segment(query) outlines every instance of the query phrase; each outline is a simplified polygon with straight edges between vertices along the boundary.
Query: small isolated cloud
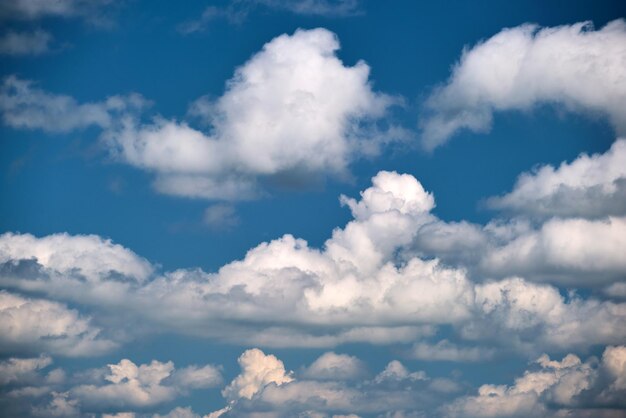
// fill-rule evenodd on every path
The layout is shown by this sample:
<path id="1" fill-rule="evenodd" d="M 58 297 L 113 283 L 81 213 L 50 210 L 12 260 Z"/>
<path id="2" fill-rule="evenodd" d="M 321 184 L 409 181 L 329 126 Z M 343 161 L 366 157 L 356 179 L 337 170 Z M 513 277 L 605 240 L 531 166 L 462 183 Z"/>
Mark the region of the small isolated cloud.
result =
<path id="1" fill-rule="evenodd" d="M 240 221 L 234 206 L 227 204 L 215 204 L 206 208 L 203 215 L 203 223 L 212 229 L 227 229 L 232 228 L 238 225 Z"/>
<path id="2" fill-rule="evenodd" d="M 55 0 L 51 1 L 43 0 L 11 0 L 0 2 L 0 20 L 19 20 L 32 21 L 50 17 L 69 18 L 82 18 L 89 22 L 103 24 L 107 22 L 105 14 L 106 9 L 115 3 L 115 0 Z"/>
<path id="3" fill-rule="evenodd" d="M 63 356 L 79 356 L 100 355 L 114 348 L 116 344 L 99 336 L 100 330 L 92 326 L 89 318 L 84 317 L 74 310 L 70 310 L 63 304 L 42 299 L 30 299 L 2 290 L 0 294 L 0 351 L 5 354 L 16 353 L 22 354 L 27 353 L 48 352 Z"/>
<path id="4" fill-rule="evenodd" d="M 494 112 L 510 110 L 527 110 L 538 104 L 560 104 L 571 110 L 607 116 L 618 134 L 626 133 L 626 84 L 623 79 L 626 75 L 626 21 L 616 20 L 595 31 L 590 21 L 549 28 L 540 28 L 535 25 L 525 25 L 505 30 L 465 51 L 447 83 L 435 90 L 425 103 L 424 115 L 421 121 L 423 145 L 429 150 L 442 144 L 462 128 L 481 133 L 490 129 Z"/>
<path id="5" fill-rule="evenodd" d="M 212 5 L 205 8 L 200 17 L 183 23 L 178 28 L 180 32 L 186 34 L 203 31 L 215 20 L 220 19 L 224 19 L 232 24 L 239 24 L 246 20 L 251 12 L 258 9 L 263 9 L 277 11 L 284 11 L 299 15 L 331 17 L 340 17 L 353 16 L 361 13 L 360 4 L 360 0 L 231 0 L 228 4 L 222 7 Z"/>
<path id="6" fill-rule="evenodd" d="M 491 208 L 512 212 L 518 214 L 540 217 L 563 216 L 577 216 L 594 218 L 612 215 L 626 215 L 626 139 L 617 139 L 606 153 L 590 155 L 582 154 L 570 163 L 564 162 L 557 168 L 550 165 L 542 165 L 531 172 L 520 175 L 512 191 L 502 196 L 490 198 L 487 202 Z"/>
<path id="7" fill-rule="evenodd" d="M 37 30 L 30 32 L 19 32 L 9 31 L 0 37 L 0 54 L 11 55 L 39 55 L 50 51 L 50 44 L 53 38 L 51 34 L 43 30 Z"/>

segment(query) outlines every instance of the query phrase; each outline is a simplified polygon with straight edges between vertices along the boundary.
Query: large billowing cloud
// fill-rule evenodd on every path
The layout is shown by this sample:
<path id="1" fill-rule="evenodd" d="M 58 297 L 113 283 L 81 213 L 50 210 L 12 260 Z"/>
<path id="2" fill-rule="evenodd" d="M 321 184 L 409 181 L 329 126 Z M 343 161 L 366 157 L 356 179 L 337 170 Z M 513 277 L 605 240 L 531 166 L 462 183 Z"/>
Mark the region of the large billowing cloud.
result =
<path id="1" fill-rule="evenodd" d="M 480 360 L 493 356 L 493 347 L 526 351 L 549 349 L 586 348 L 595 344 L 621 344 L 626 336 L 626 304 L 573 295 L 563 296 L 556 287 L 508 276 L 527 273 L 538 281 L 548 272 L 566 282 L 591 287 L 612 283 L 623 274 L 623 218 L 593 221 L 577 219 L 551 220 L 538 230 L 513 224 L 487 226 L 447 224 L 430 213 L 435 200 L 413 176 L 381 171 L 359 200 L 341 197 L 355 218 L 343 228 L 337 228 L 321 249 L 309 247 L 306 241 L 287 235 L 251 249 L 241 260 L 231 262 L 214 273 L 184 269 L 159 274 L 132 252 L 98 238 L 62 235 L 41 238 L 11 234 L 0 236 L 0 249 L 5 248 L 5 261 L 1 284 L 23 291 L 36 291 L 106 312 L 106 319 L 121 318 L 120 329 L 134 318 L 145 328 L 182 332 L 230 342 L 276 347 L 331 347 L 350 342 L 367 342 L 377 344 L 423 342 L 415 346 L 414 357 L 461 361 Z M 448 342 L 428 341 L 437 331 L 438 325 L 451 325 L 456 335 Z M 84 241 L 103 251 L 84 251 L 78 260 L 75 250 Z M 464 228 L 475 234 L 440 234 L 442 230 Z M 594 230 L 603 243 L 570 237 L 591 237 Z M 476 254 L 475 259 L 464 254 L 469 244 Z M 483 340 L 496 346 L 481 350 Z M 497 276 L 485 281 L 485 271 Z"/>
<path id="2" fill-rule="evenodd" d="M 69 309 L 63 304 L 42 299 L 30 299 L 2 290 L 0 294 L 0 350 L 3 354 L 10 353 L 26 353 L 49 352 L 65 356 L 84 356 L 101 354 L 115 347 L 114 343 L 99 336 L 100 330 L 92 325 L 89 318 L 82 316 L 75 310 Z"/>
<path id="3" fill-rule="evenodd" d="M 491 198 L 487 203 L 493 208 L 520 214 L 542 217 L 557 216 L 578 216 L 595 218 L 610 215 L 626 215 L 626 139 L 617 139 L 606 153 L 591 155 L 583 154 L 570 163 L 563 162 L 558 168 L 548 165 L 541 166 L 532 172 L 520 175 L 513 190 L 503 196 Z"/>
<path id="4" fill-rule="evenodd" d="M 606 115 L 618 133 L 626 133 L 626 111 L 623 105 L 626 100 L 626 66 L 626 23 L 622 20 L 616 20 L 597 30 L 588 22 L 549 28 L 540 28 L 534 25 L 525 25 L 505 30 L 465 51 L 447 83 L 434 91 L 426 103 L 424 116 L 421 122 L 424 146 L 431 149 L 443 143 L 457 131 L 464 129 L 481 132 L 490 128 L 494 112 L 498 111 L 531 109 L 534 105 L 558 103 L 571 110 L 586 112 L 592 115 Z"/>
<path id="5" fill-rule="evenodd" d="M 304 173 L 344 175 L 350 162 L 357 156 L 376 153 L 380 144 L 389 138 L 377 128 L 376 120 L 384 116 L 394 99 L 373 91 L 369 79 L 369 67 L 362 60 L 352 67 L 345 66 L 335 55 L 340 43 L 334 34 L 324 29 L 297 30 L 293 35 L 282 35 L 274 39 L 235 72 L 223 95 L 214 101 L 202 98 L 193 104 L 192 111 L 211 127 L 210 131 L 200 131 L 183 122 L 159 119 L 150 124 L 142 124 L 131 118 L 124 120 L 120 128 L 109 130 L 105 136 L 120 158 L 130 164 L 157 173 L 156 189 L 169 194 L 217 199 L 242 199 L 255 193 L 257 177 L 281 175 L 292 172 Z"/>

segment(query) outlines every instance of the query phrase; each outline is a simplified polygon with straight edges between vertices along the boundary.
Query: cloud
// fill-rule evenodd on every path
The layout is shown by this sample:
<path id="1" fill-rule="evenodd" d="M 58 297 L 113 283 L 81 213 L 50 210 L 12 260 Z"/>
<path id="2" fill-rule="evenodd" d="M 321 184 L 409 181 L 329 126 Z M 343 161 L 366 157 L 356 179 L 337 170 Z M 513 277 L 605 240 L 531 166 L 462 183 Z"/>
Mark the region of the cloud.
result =
<path id="1" fill-rule="evenodd" d="M 13 55 L 39 55 L 47 52 L 51 49 L 49 45 L 53 38 L 51 34 L 43 30 L 39 29 L 31 32 L 18 32 L 10 31 L 5 33 L 0 39 L 0 54 Z"/>
<path id="2" fill-rule="evenodd" d="M 0 362 L 0 385 L 4 385 L 27 382 L 35 376 L 37 371 L 46 367 L 52 363 L 52 359 L 47 356 L 41 356 L 37 358 L 10 358 L 4 361 Z"/>
<path id="3" fill-rule="evenodd" d="M 30 299 L 2 290 L 0 294 L 0 350 L 4 353 L 18 353 L 22 355 L 28 353 L 49 352 L 63 356 L 85 356 L 102 354 L 115 347 L 114 342 L 99 337 L 100 330 L 92 326 L 89 318 L 82 317 L 77 311 L 68 309 L 65 305 L 42 299 Z"/>
<path id="4" fill-rule="evenodd" d="M 393 382 L 408 380 L 410 381 L 427 380 L 427 377 L 424 371 L 414 372 L 409 372 L 401 362 L 397 360 L 393 360 L 387 364 L 384 370 L 377 375 L 374 380 L 376 383 Z"/>
<path id="5" fill-rule="evenodd" d="M 231 200 L 250 198 L 258 193 L 257 180 L 299 173 L 303 176 L 345 176 L 350 162 L 359 156 L 376 154 L 381 145 L 393 137 L 394 132 L 378 126 L 377 122 L 397 100 L 383 94 L 374 92 L 369 81 L 369 67 L 362 60 L 352 67 L 345 66 L 335 55 L 340 45 L 334 34 L 324 29 L 297 30 L 293 35 L 281 35 L 268 43 L 245 64 L 237 69 L 224 94 L 212 103 L 202 98 L 191 107 L 212 128 L 209 134 L 196 129 L 186 123 L 158 118 L 151 124 L 140 124 L 135 118 L 124 118 L 118 126 L 105 132 L 104 139 L 121 161 L 157 174 L 156 189 L 164 193 L 181 196 Z"/>
<path id="6" fill-rule="evenodd" d="M 258 349 L 251 349 L 246 351 L 237 359 L 242 371 L 222 392 L 224 397 L 231 400 L 242 398 L 250 399 L 264 387 L 269 384 L 281 385 L 293 380 L 289 372 L 287 373 L 282 362 L 272 355 L 267 355 Z"/>
<path id="7" fill-rule="evenodd" d="M 606 347 L 599 365 L 593 358 L 584 363 L 575 355 L 569 354 L 560 361 L 554 361 L 544 354 L 536 362 L 541 368 L 536 371 L 527 371 L 510 386 L 502 385 L 484 385 L 479 388 L 477 396 L 468 396 L 460 398 L 448 407 L 444 407 L 449 417 L 513 417 L 584 416 L 585 411 L 596 411 L 597 416 L 609 416 L 613 412 L 621 414 L 612 408 L 624 407 L 626 388 L 622 383 L 623 364 L 626 357 L 626 346 Z M 583 412 L 579 416 L 579 408 Z"/>
<path id="8" fill-rule="evenodd" d="M 137 365 L 128 359 L 123 359 L 119 363 L 108 365 L 108 373 L 104 375 L 104 381 L 97 384 L 87 384 L 74 387 L 69 390 L 71 397 L 80 401 L 81 407 L 84 411 L 148 407 L 172 400 L 191 389 L 215 387 L 221 383 L 221 375 L 218 369 L 214 366 L 207 365 L 200 368 L 192 366 L 176 371 L 174 365 L 171 361 L 165 363 L 154 360 L 148 364 Z"/>
<path id="9" fill-rule="evenodd" d="M 284 0 L 280 1 L 274 0 L 231 0 L 225 7 L 211 6 L 206 7 L 198 19 L 190 20 L 183 23 L 178 28 L 180 32 L 186 34 L 203 31 L 207 29 L 211 22 L 217 19 L 224 19 L 232 24 L 240 24 L 247 19 L 250 13 L 256 9 L 266 9 L 278 11 L 284 11 L 299 15 L 330 17 L 340 17 L 353 16 L 361 13 L 359 0 Z"/>
<path id="10" fill-rule="evenodd" d="M 619 258 L 621 217 L 609 221 L 553 220 L 539 232 L 551 238 L 541 251 L 502 250 L 537 232 L 526 227 L 489 225 L 483 228 L 468 224 L 487 244 L 471 248 L 478 253 L 471 275 L 481 271 L 483 260 L 491 260 L 491 271 L 499 271 L 504 277 L 486 281 L 484 273 L 473 281 L 466 267 L 415 253 L 417 237 L 422 245 L 436 241 L 421 233 L 426 226 L 458 228 L 458 224 L 446 224 L 430 213 L 435 200 L 414 177 L 383 171 L 372 179 L 373 186 L 362 192 L 359 201 L 343 197 L 342 202 L 350 208 L 355 218 L 342 228 L 336 228 L 321 248 L 311 248 L 304 240 L 288 235 L 252 248 L 243 258 L 227 264 L 212 274 L 193 268 L 160 273 L 135 254 L 120 247 L 113 255 L 125 254 L 124 263 L 107 262 L 112 243 L 92 237 L 86 241 L 95 244 L 92 252 L 84 252 L 78 263 L 72 250 L 84 237 L 56 236 L 55 257 L 71 261 L 47 268 L 49 252 L 35 252 L 40 239 L 26 236 L 33 243 L 22 249 L 23 235 L 4 235 L 0 240 L 8 255 L 0 283 L 11 288 L 42 292 L 56 298 L 78 302 L 106 314 L 102 316 L 115 323 L 118 333 L 132 321 L 143 331 L 184 333 L 227 342 L 272 347 L 331 347 L 351 342 L 363 342 L 375 344 L 414 343 L 436 334 L 438 326 L 449 325 L 456 335 L 449 337 L 459 344 L 457 356 L 474 360 L 483 338 L 503 350 L 530 352 L 546 349 L 587 348 L 596 344 L 619 344 L 626 336 L 626 304 L 562 293 L 554 286 L 508 277 L 507 273 L 523 267 L 527 273 L 541 276 L 548 264 L 575 275 L 578 269 L 586 274 L 568 282 L 592 287 L 611 283 L 601 275 L 611 273 L 614 281 L 621 269 Z M 571 236 L 581 224 L 580 236 L 603 236 L 604 243 L 568 238 L 564 247 L 558 237 Z M 136 271 L 149 276 L 128 277 L 131 266 L 142 266 Z M 451 259 L 440 241 L 435 253 Z M 448 234 L 446 239 L 465 239 L 472 234 Z M 529 271 L 525 263 L 539 265 L 538 272 Z M 598 283 L 585 282 L 582 277 L 597 277 Z M 452 244 L 453 252 L 461 244 Z"/>
<path id="11" fill-rule="evenodd" d="M 0 3 L 0 20 L 36 20 L 48 17 L 60 17 L 64 18 L 81 17 L 85 18 L 90 21 L 98 22 L 102 22 L 104 9 L 115 2 L 112 0 L 57 0 L 53 1 L 14 0 Z"/>
<path id="12" fill-rule="evenodd" d="M 206 208 L 203 215 L 203 221 L 209 228 L 216 229 L 226 229 L 236 227 L 239 223 L 239 219 L 236 213 L 236 210 L 234 206 L 226 204 L 215 204 Z"/>
<path id="13" fill-rule="evenodd" d="M 347 380 L 360 378 L 367 374 L 367 369 L 365 364 L 356 357 L 345 354 L 337 354 L 333 352 L 326 352 L 303 371 L 302 375 L 310 379 L 321 380 Z"/>
<path id="14" fill-rule="evenodd" d="M 51 94 L 35 87 L 31 81 L 19 79 L 15 76 L 8 76 L 4 80 L 0 89 L 0 110 L 4 124 L 14 128 L 27 129 L 38 129 L 53 133 L 66 133 L 74 130 L 92 127 L 105 128 L 110 127 L 123 112 L 135 112 L 146 106 L 147 102 L 139 95 L 133 94 L 126 96 L 111 96 L 102 102 L 86 103 L 79 103 L 71 96 Z"/>
<path id="15" fill-rule="evenodd" d="M 617 139 L 606 153 L 590 155 L 582 154 L 570 163 L 563 162 L 558 168 L 548 165 L 541 166 L 529 173 L 524 173 L 520 175 L 512 191 L 502 196 L 489 199 L 487 204 L 492 208 L 520 214 L 540 217 L 561 216 L 577 216 L 594 218 L 611 215 L 626 215 L 626 139 Z"/>
<path id="16" fill-rule="evenodd" d="M 442 340 L 434 344 L 431 344 L 423 342 L 417 343 L 411 349 L 410 355 L 417 359 L 431 361 L 447 361 L 466 362 L 483 361 L 491 358 L 494 353 L 493 349 L 478 347 L 461 347 L 454 344 L 447 340 Z"/>
<path id="17" fill-rule="evenodd" d="M 434 91 L 425 104 L 425 113 L 421 122 L 423 146 L 432 149 L 442 144 L 462 128 L 481 133 L 490 129 L 494 111 L 525 110 L 540 104 L 560 104 L 570 110 L 586 112 L 592 115 L 606 115 L 619 135 L 626 132 L 626 112 L 622 104 L 626 101 L 626 84 L 623 80 L 626 74 L 623 62 L 626 57 L 626 24 L 624 20 L 616 20 L 595 31 L 590 21 L 549 28 L 540 28 L 535 25 L 525 25 L 505 30 L 465 51 L 447 83 Z"/>

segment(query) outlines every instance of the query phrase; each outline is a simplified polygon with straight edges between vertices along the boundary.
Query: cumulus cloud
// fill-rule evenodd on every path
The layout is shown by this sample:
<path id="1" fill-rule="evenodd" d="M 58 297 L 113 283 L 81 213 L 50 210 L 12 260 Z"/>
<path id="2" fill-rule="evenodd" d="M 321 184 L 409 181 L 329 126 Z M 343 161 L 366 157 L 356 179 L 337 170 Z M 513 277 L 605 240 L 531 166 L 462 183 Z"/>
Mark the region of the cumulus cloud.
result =
<path id="1" fill-rule="evenodd" d="M 37 358 L 10 358 L 4 361 L 0 362 L 0 385 L 4 385 L 18 383 L 22 383 L 31 380 L 36 374 L 36 372 L 48 366 L 52 363 L 52 359 L 47 356 L 41 356 Z"/>
<path id="2" fill-rule="evenodd" d="M 485 338 L 506 349 L 529 351 L 551 348 L 586 347 L 596 344 L 620 344 L 625 336 L 626 304 L 561 294 L 557 287 L 504 276 L 500 279 L 473 281 L 465 268 L 452 266 L 435 258 L 416 256 L 413 246 L 426 225 L 445 224 L 429 212 L 435 200 L 414 177 L 390 172 L 382 172 L 373 178 L 373 186 L 362 192 L 360 200 L 341 198 L 355 216 L 344 228 L 336 228 L 321 249 L 309 247 L 306 241 L 287 235 L 253 248 L 241 259 L 227 264 L 214 273 L 185 269 L 125 279 L 131 266 L 143 266 L 137 274 L 147 274 L 153 269 L 144 260 L 127 250 L 122 268 L 103 259 L 106 251 L 84 254 L 77 266 L 96 266 L 85 281 L 80 271 L 58 261 L 57 268 L 40 268 L 50 262 L 45 252 L 39 253 L 19 245 L 24 239 L 33 241 L 33 249 L 38 239 L 16 235 L 5 235 L 8 272 L 0 275 L 1 284 L 14 288 L 35 290 L 101 309 L 110 320 L 124 312 L 119 329 L 134 318 L 144 327 L 192 334 L 228 342 L 273 347 L 330 347 L 351 342 L 366 342 L 375 344 L 412 343 L 434 335 L 438 325 L 450 325 L 461 339 L 472 344 L 455 352 L 466 360 L 477 358 L 477 339 Z M 565 225 L 582 223 L 587 238 L 592 228 L 599 228 L 604 244 L 568 238 L 565 246 L 555 237 L 540 252 L 503 251 L 518 239 L 534 233 L 526 227 L 467 226 L 486 236 L 485 241 L 501 240 L 498 245 L 479 248 L 478 267 L 486 259 L 491 260 L 490 271 L 496 271 L 500 260 L 503 275 L 530 262 L 541 265 L 543 259 L 572 272 L 579 268 L 598 277 L 598 283 L 611 283 L 601 276 L 608 272 L 617 277 L 622 268 L 617 254 L 622 245 L 619 230 L 624 221 L 617 218 L 606 221 L 557 220 Z M 61 250 L 77 246 L 63 242 L 85 237 L 60 236 L 54 249 Z M 111 242 L 90 238 L 91 242 L 110 250 Z M 574 236 L 569 229 L 557 228 L 555 236 Z M 440 241 L 438 250 L 446 256 Z M 596 253 L 602 257 L 596 262 L 593 258 Z M 527 255 L 538 254 L 538 261 Z M 449 357 L 454 350 L 447 345 Z M 549 222 L 544 229 L 552 230 Z"/>
<path id="3" fill-rule="evenodd" d="M 50 44 L 53 38 L 51 34 L 43 30 L 39 29 L 31 32 L 18 32 L 10 31 L 5 33 L 0 39 L 0 54 L 13 55 L 37 55 L 45 53 L 50 50 Z"/>
<path id="4" fill-rule="evenodd" d="M 100 330 L 92 326 L 89 318 L 85 318 L 75 310 L 71 310 L 62 304 L 42 299 L 32 299 L 2 290 L 0 294 L 0 350 L 4 353 L 16 353 L 49 352 L 64 356 L 77 356 L 98 355 L 110 350 L 115 347 L 114 342 L 99 337 Z"/>
<path id="5" fill-rule="evenodd" d="M 432 149 L 448 140 L 455 133 L 463 128 L 482 133 L 490 128 L 494 111 L 525 110 L 539 104 L 560 104 L 571 110 L 606 116 L 619 134 L 626 133 L 626 113 L 622 104 L 626 101 L 625 67 L 623 63 L 626 58 L 626 23 L 622 20 L 616 20 L 595 31 L 590 21 L 543 29 L 529 24 L 507 29 L 465 51 L 447 83 L 434 91 L 425 104 L 425 115 L 421 122 L 423 143 L 426 148 Z"/>
<path id="6" fill-rule="evenodd" d="M 211 103 L 203 98 L 192 107 L 212 128 L 209 133 L 195 129 L 187 123 L 158 118 L 152 124 L 142 124 L 133 118 L 125 118 L 119 126 L 106 132 L 106 141 L 120 160 L 157 174 L 156 187 L 161 192 L 181 196 L 231 200 L 247 198 L 257 192 L 257 179 L 297 172 L 324 176 L 328 174 L 345 175 L 350 162 L 357 156 L 376 154 L 381 143 L 389 140 L 389 131 L 382 131 L 377 122 L 394 102 L 393 98 L 373 91 L 369 79 L 369 67 L 362 61 L 351 67 L 346 66 L 335 56 L 340 44 L 335 35 L 325 29 L 297 30 L 293 35 L 281 35 L 268 43 L 244 65 L 238 68 L 222 96 Z"/>
<path id="7" fill-rule="evenodd" d="M 91 127 L 106 128 L 111 126 L 122 113 L 137 111 L 148 104 L 140 95 L 132 94 L 125 96 L 112 96 L 101 102 L 85 103 L 78 103 L 72 96 L 51 94 L 34 86 L 32 81 L 21 79 L 15 76 L 9 76 L 4 79 L 0 88 L 0 111 L 4 124 L 14 128 L 29 129 L 38 129 L 53 133 L 65 133 L 73 130 Z"/>
<path id="8" fill-rule="evenodd" d="M 582 154 L 570 163 L 564 162 L 557 168 L 550 165 L 544 165 L 530 172 L 520 175 L 513 190 L 505 195 L 488 199 L 488 205 L 493 208 L 521 214 L 541 217 L 562 216 L 600 217 L 611 215 L 624 215 L 626 211 L 626 140 L 618 138 L 606 153 L 590 155 Z"/>
<path id="9" fill-rule="evenodd" d="M 535 362 L 541 367 L 537 371 L 526 371 L 522 377 L 516 379 L 514 385 L 484 385 L 479 388 L 478 395 L 459 398 L 450 407 L 444 407 L 447 417 L 516 417 L 585 416 L 585 412 L 595 411 L 596 416 L 611 416 L 611 412 L 621 414 L 613 408 L 624 407 L 626 388 L 623 384 L 623 365 L 626 358 L 626 346 L 606 347 L 599 365 L 594 357 L 583 363 L 575 354 L 569 354 L 560 361 L 551 360 L 547 355 L 543 355 Z"/>
<path id="10" fill-rule="evenodd" d="M 357 358 L 329 353 L 325 353 L 308 368 L 303 369 L 303 376 L 289 375 L 289 379 L 285 381 L 286 374 L 281 362 L 272 356 L 271 362 L 272 377 L 267 379 L 256 379 L 253 388 L 253 392 L 239 393 L 239 397 L 231 391 L 223 391 L 230 403 L 224 408 L 212 413 L 207 417 L 253 417 L 264 412 L 275 418 L 298 416 L 314 418 L 351 417 L 356 413 L 370 414 L 412 409 L 428 409 L 442 400 L 441 394 L 430 387 L 430 379 L 422 372 L 412 372 L 407 369 L 397 360 L 393 361 L 373 380 L 366 380 L 361 372 L 359 378 L 351 371 L 346 373 L 352 366 L 346 368 L 346 363 L 361 362 Z M 257 352 L 258 370 L 266 370 L 266 357 L 256 348 L 243 353 Z M 227 389 L 242 377 L 250 374 L 250 364 L 242 365 L 242 372 Z M 342 366 L 329 373 L 328 363 L 337 364 L 339 361 Z M 273 374 L 277 368 L 279 373 Z"/>
<path id="11" fill-rule="evenodd" d="M 84 411 L 107 409 L 105 410 L 148 407 L 172 400 L 190 389 L 194 389 L 214 387 L 221 383 L 221 375 L 218 369 L 214 366 L 207 365 L 200 368 L 193 366 L 177 370 L 171 361 L 165 363 L 154 360 L 148 364 L 137 365 L 128 359 L 123 359 L 119 363 L 108 365 L 108 371 L 104 376 L 102 382 L 77 386 L 70 389 L 71 397 L 80 401 L 81 407 Z"/>

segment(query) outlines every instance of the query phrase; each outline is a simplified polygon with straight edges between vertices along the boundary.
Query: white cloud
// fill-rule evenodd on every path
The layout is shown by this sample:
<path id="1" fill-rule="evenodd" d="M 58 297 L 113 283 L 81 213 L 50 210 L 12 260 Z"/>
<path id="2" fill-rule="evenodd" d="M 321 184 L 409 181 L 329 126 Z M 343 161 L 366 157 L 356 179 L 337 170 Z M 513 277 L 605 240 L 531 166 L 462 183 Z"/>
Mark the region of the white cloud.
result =
<path id="1" fill-rule="evenodd" d="M 534 25 L 525 25 L 505 30 L 465 51 L 447 83 L 433 92 L 426 104 L 426 113 L 421 123 L 424 146 L 431 149 L 443 143 L 458 130 L 465 129 L 481 132 L 489 130 L 494 112 L 510 110 L 527 110 L 538 104 L 560 104 L 571 110 L 606 115 L 618 133 L 626 133 L 626 113 L 623 104 L 626 100 L 626 70 L 623 63 L 626 58 L 626 23 L 622 20 L 616 20 L 595 31 L 589 22 L 585 22 L 549 28 L 540 28 Z"/>
<path id="2" fill-rule="evenodd" d="M 89 318 L 82 317 L 77 311 L 68 309 L 65 305 L 41 299 L 30 299 L 2 290 L 0 294 L 0 341 L 1 350 L 5 353 L 25 353 L 46 351 L 64 356 L 77 356 L 98 355 L 110 350 L 116 346 L 113 342 L 99 337 L 100 330 L 92 326 Z"/>
<path id="3" fill-rule="evenodd" d="M 74 387 L 69 391 L 72 397 L 80 401 L 84 411 L 103 408 L 138 408 L 152 406 L 172 400 L 191 389 L 214 387 L 221 383 L 221 375 L 217 367 L 208 365 L 201 367 L 191 366 L 177 371 L 171 361 L 165 363 L 154 360 L 148 364 L 137 365 L 128 359 L 123 359 L 119 363 L 108 365 L 108 373 L 104 375 L 104 381 L 96 384 L 87 384 Z"/>
<path id="4" fill-rule="evenodd" d="M 56 0 L 52 1 L 44 0 L 13 0 L 0 3 L 0 19 L 31 20 L 35 20 L 47 17 L 84 17 L 98 22 L 101 18 L 100 14 L 106 6 L 112 4 L 114 0 Z"/>
<path id="5" fill-rule="evenodd" d="M 236 210 L 234 206 L 226 204 L 215 204 L 206 208 L 203 215 L 203 222 L 212 229 L 226 229 L 234 227 L 239 224 L 239 219 L 236 213 Z"/>
<path id="6" fill-rule="evenodd" d="M 623 407 L 626 393 L 626 386 L 620 386 L 621 373 L 623 373 L 623 364 L 626 359 L 626 347 L 606 347 L 599 367 L 593 358 L 584 363 L 575 355 L 569 354 L 560 361 L 554 361 L 544 354 L 536 362 L 541 368 L 536 371 L 527 371 L 510 386 L 502 385 L 484 385 L 479 388 L 477 396 L 468 396 L 457 399 L 453 404 L 444 408 L 448 417 L 521 417 L 578 416 L 578 408 L 584 412 L 588 408 L 595 408 L 597 416 L 605 416 L 603 412 L 611 414 L 614 407 Z M 618 365 L 614 365 L 615 359 Z"/>
<path id="7" fill-rule="evenodd" d="M 119 126 L 106 132 L 106 141 L 122 161 L 157 174 L 156 189 L 167 194 L 215 199 L 243 199 L 255 193 L 257 178 L 285 175 L 292 172 L 309 173 L 320 176 L 346 174 L 349 163 L 358 156 L 375 154 L 382 143 L 390 139 L 387 132 L 380 131 L 376 123 L 395 101 L 390 97 L 373 91 L 369 79 L 369 66 L 360 60 L 354 67 L 345 66 L 335 55 L 340 45 L 334 33 L 321 29 L 299 30 L 292 35 L 281 35 L 268 43 L 246 63 L 237 69 L 224 94 L 211 104 L 203 98 L 192 107 L 212 128 L 209 134 L 193 128 L 186 123 L 158 118 L 151 124 L 143 125 L 132 118 L 125 118 Z"/>
<path id="8" fill-rule="evenodd" d="M 50 45 L 49 45 L 53 38 L 51 34 L 41 29 L 30 32 L 18 32 L 10 31 L 5 33 L 0 39 L 0 54 L 15 55 L 37 55 L 45 53 L 50 50 Z"/>
<path id="9" fill-rule="evenodd" d="M 326 352 L 303 371 L 302 375 L 307 378 L 321 380 L 347 380 L 360 378 L 367 374 L 366 365 L 356 357 L 345 354 L 337 354 L 333 352 Z"/>
<path id="10" fill-rule="evenodd" d="M 239 357 L 238 362 L 241 368 L 241 372 L 222 392 L 223 396 L 230 400 L 235 400 L 241 398 L 245 398 L 250 399 L 263 388 L 270 384 L 281 385 L 293 380 L 290 373 L 286 372 L 283 362 L 279 360 L 273 355 L 267 355 L 259 349 L 249 349 Z"/>
<path id="11" fill-rule="evenodd" d="M 107 251 L 97 251 L 100 245 L 106 249 L 112 246 L 110 242 L 94 239 L 94 253 L 85 253 L 76 266 L 94 266 L 88 280 L 80 279 L 79 268 L 73 273 L 69 263 L 56 262 L 63 275 L 53 269 L 29 271 L 26 263 L 13 260 L 34 257 L 33 263 L 46 265 L 45 255 L 29 250 L 5 250 L 10 255 L 0 276 L 1 283 L 12 288 L 35 290 L 84 304 L 100 310 L 122 330 L 131 320 L 157 332 L 168 330 L 234 343 L 261 345 L 265 347 L 330 347 L 351 342 L 365 342 L 374 344 L 411 343 L 434 335 L 438 325 L 450 325 L 460 339 L 457 355 L 474 358 L 483 337 L 504 349 L 529 351 L 553 348 L 588 347 L 595 344 L 618 344 L 625 338 L 626 304 L 598 300 L 592 297 L 562 296 L 556 287 L 506 277 L 526 262 L 540 266 L 533 274 L 538 277 L 554 265 L 575 274 L 578 269 L 598 279 L 597 283 L 586 283 L 581 277 L 568 281 L 591 287 L 611 283 L 601 275 L 610 272 L 615 280 L 621 268 L 619 262 L 620 235 L 616 231 L 614 242 L 606 238 L 625 221 L 616 218 L 609 221 L 559 220 L 546 224 L 544 230 L 575 237 L 568 227 L 580 223 L 585 231 L 598 229 L 604 243 L 567 238 L 565 247 L 556 238 L 546 241 L 554 245 L 535 252 L 510 251 L 516 258 L 507 262 L 502 250 L 521 237 L 538 233 L 527 226 L 489 225 L 483 229 L 468 224 L 462 228 L 475 228 L 489 245 L 472 248 L 479 254 L 473 265 L 475 271 L 486 255 L 500 261 L 502 279 L 481 283 L 473 282 L 464 267 L 449 267 L 436 258 L 427 260 L 410 254 L 425 225 L 445 224 L 428 212 L 435 205 L 432 197 L 413 177 L 382 171 L 373 180 L 373 186 L 362 193 L 360 201 L 342 198 L 356 217 L 342 229 L 337 228 L 321 249 L 309 247 L 306 241 L 288 235 L 253 248 L 241 259 L 225 265 L 214 274 L 197 270 L 180 270 L 153 275 L 147 278 L 121 280 L 110 272 L 116 264 L 105 261 Z M 72 236 L 61 236 L 55 249 L 74 248 Z M 129 251 L 126 267 L 146 262 Z M 21 235 L 6 238 L 7 246 L 21 242 Z M 445 248 L 441 239 L 437 244 L 438 252 Z M 39 239 L 30 237 L 34 249 Z M 572 247 L 570 254 L 558 249 Z M 540 258 L 522 257 L 539 253 Z M 593 260 L 596 252 L 602 264 Z M 490 270 L 499 271 L 493 263 Z"/>
<path id="12" fill-rule="evenodd" d="M 488 204 L 493 208 L 541 217 L 550 216 L 572 216 L 595 217 L 610 215 L 624 215 L 626 211 L 626 139 L 617 139 L 606 153 L 590 155 L 582 154 L 570 163 L 563 162 L 558 168 L 548 165 L 541 166 L 531 172 L 520 175 L 513 190 L 505 195 L 489 199 Z"/>
<path id="13" fill-rule="evenodd" d="M 377 375 L 374 380 L 377 383 L 382 383 L 390 381 L 399 381 L 408 380 L 412 381 L 423 380 L 427 380 L 426 373 L 422 371 L 414 372 L 410 372 L 399 360 L 393 360 L 388 363 L 384 370 Z"/>
<path id="14" fill-rule="evenodd" d="M 70 96 L 51 94 L 33 86 L 31 81 L 19 79 L 15 76 L 10 76 L 5 78 L 0 89 L 0 111 L 5 124 L 14 128 L 29 129 L 40 129 L 47 132 L 58 133 L 63 133 L 78 129 L 83 129 L 93 126 L 100 128 L 110 127 L 122 113 L 133 112 L 147 106 L 147 102 L 139 95 L 133 94 L 126 96 L 111 96 L 102 102 L 80 103 Z"/>

